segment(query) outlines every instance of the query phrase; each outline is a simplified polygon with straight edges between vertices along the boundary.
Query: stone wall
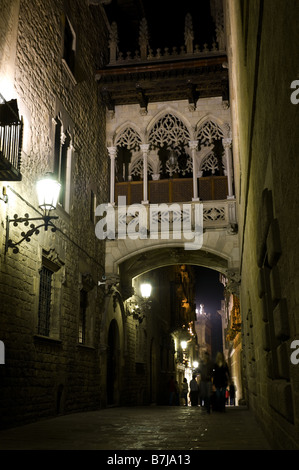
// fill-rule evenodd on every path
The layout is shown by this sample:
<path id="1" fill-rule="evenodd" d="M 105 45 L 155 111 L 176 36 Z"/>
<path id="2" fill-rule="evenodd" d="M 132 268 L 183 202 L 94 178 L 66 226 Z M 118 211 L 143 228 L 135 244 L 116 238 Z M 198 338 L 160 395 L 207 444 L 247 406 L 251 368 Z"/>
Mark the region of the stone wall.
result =
<path id="1" fill-rule="evenodd" d="M 236 195 L 239 202 L 239 228 L 241 252 L 241 307 L 243 326 L 243 354 L 244 376 L 249 407 L 254 410 L 273 446 L 282 449 L 298 449 L 299 435 L 299 413 L 298 402 L 299 366 L 291 362 L 291 343 L 299 338 L 298 319 L 298 229 L 296 219 L 298 200 L 298 107 L 291 102 L 291 84 L 297 77 L 297 30 L 298 2 L 289 0 L 285 2 L 273 1 L 256 1 L 248 2 L 226 1 L 227 20 L 230 48 L 230 72 L 234 135 L 234 163 L 236 179 Z"/>
<path id="2" fill-rule="evenodd" d="M 98 93 L 94 72 L 102 62 L 106 43 L 106 30 L 100 7 L 89 7 L 87 2 L 21 0 L 5 4 L 4 27 L 0 47 L 5 53 L 0 63 L 2 79 L 0 92 L 6 100 L 17 99 L 20 114 L 24 120 L 24 136 L 21 171 L 22 182 L 1 182 L 1 187 L 7 188 L 8 204 L 0 200 L 1 238 L 0 271 L 0 337 L 5 345 L 5 365 L 0 365 L 1 399 L 1 426 L 8 426 L 55 414 L 97 407 L 101 401 L 99 340 L 103 298 L 103 292 L 96 286 L 104 271 L 104 245 L 95 237 L 94 226 L 90 211 L 92 193 L 98 203 L 107 201 L 108 167 L 105 137 L 105 111 Z M 35 181 L 47 171 L 53 171 L 54 162 L 55 130 L 54 120 L 58 114 L 61 118 L 64 132 L 69 132 L 72 141 L 68 151 L 68 177 L 66 203 L 56 209 L 58 231 L 54 232 L 41 230 L 40 235 L 33 235 L 30 243 L 21 243 L 19 253 L 5 252 L 5 233 L 6 217 L 12 218 L 16 212 L 20 217 L 29 212 L 30 218 L 39 216 L 35 190 Z M 53 268 L 51 307 L 51 329 L 48 337 L 38 334 L 38 320 L 40 271 L 43 263 L 50 263 Z M 72 74 L 63 61 L 64 27 L 69 18 L 75 38 L 75 68 Z M 88 330 L 85 342 L 78 343 L 80 292 L 84 288 L 89 292 L 86 319 Z M 10 225 L 10 238 L 17 241 L 24 227 Z"/>

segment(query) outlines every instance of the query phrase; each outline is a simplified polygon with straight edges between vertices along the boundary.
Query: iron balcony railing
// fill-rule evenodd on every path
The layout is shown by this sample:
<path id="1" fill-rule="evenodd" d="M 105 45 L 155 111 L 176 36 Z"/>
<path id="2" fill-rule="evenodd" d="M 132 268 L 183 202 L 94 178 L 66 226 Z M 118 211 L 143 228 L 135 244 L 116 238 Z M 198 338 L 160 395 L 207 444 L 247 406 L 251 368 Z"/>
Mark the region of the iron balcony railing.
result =
<path id="1" fill-rule="evenodd" d="M 23 120 L 19 118 L 18 109 L 16 100 L 12 100 L 9 102 L 4 102 L 0 104 L 0 180 L 5 181 L 17 181 L 21 180 L 21 155 L 23 136 Z"/>

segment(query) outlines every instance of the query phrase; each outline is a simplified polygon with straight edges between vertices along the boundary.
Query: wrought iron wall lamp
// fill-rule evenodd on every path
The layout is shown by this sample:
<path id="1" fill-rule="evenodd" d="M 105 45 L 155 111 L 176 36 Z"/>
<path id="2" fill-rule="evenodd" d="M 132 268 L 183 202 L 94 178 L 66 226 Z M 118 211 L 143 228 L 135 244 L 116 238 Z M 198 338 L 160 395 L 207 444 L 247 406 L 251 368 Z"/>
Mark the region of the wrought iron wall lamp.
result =
<path id="1" fill-rule="evenodd" d="M 50 226 L 53 233 L 57 229 L 51 220 L 58 219 L 58 216 L 50 215 L 52 210 L 56 208 L 61 185 L 56 180 L 51 173 L 47 173 L 44 178 L 40 179 L 37 183 L 36 187 L 38 199 L 38 204 L 44 213 L 39 217 L 30 218 L 28 213 L 23 216 L 25 217 L 19 217 L 16 213 L 11 220 L 8 216 L 6 222 L 6 239 L 5 250 L 7 253 L 8 248 L 12 248 L 14 253 L 19 253 L 19 246 L 23 241 L 30 242 L 32 235 L 39 233 L 43 226 L 46 232 Z M 43 221 L 37 226 L 33 223 L 30 224 L 30 229 L 21 233 L 21 239 L 15 242 L 9 239 L 9 233 L 10 223 L 13 223 L 14 226 L 18 226 L 18 224 L 23 224 L 27 227 L 31 221 Z"/>
<path id="2" fill-rule="evenodd" d="M 150 298 L 152 286 L 148 283 L 144 284 L 141 284 L 140 288 L 141 296 L 135 295 L 128 301 L 126 311 L 126 316 L 131 316 L 141 324 L 143 320 L 146 316 L 146 314 L 151 308 L 151 302 Z"/>

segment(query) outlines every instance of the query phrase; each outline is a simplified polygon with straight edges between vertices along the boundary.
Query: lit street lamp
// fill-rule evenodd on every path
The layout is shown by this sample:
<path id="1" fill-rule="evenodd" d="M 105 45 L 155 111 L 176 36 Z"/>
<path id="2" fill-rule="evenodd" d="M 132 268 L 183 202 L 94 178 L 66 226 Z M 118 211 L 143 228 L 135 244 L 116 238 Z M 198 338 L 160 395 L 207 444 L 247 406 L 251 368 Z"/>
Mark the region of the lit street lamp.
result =
<path id="1" fill-rule="evenodd" d="M 187 348 L 187 341 L 181 341 L 181 346 L 183 350 L 186 350 Z"/>
<path id="2" fill-rule="evenodd" d="M 145 317 L 146 312 L 151 309 L 151 301 L 149 300 L 151 293 L 152 288 L 151 284 L 147 283 L 140 284 L 141 297 L 135 294 L 132 299 L 128 303 L 126 312 L 127 316 L 133 316 L 133 318 L 137 320 L 141 323 Z"/>
<path id="3" fill-rule="evenodd" d="M 37 181 L 36 188 L 38 199 L 38 204 L 40 208 L 44 211 L 44 215 L 49 214 L 51 210 L 55 210 L 59 196 L 61 185 L 49 172 L 45 177 Z"/>
<path id="4" fill-rule="evenodd" d="M 141 294 L 143 298 L 149 298 L 151 294 L 152 287 L 151 284 L 147 283 L 142 283 L 140 287 Z"/>
<path id="5" fill-rule="evenodd" d="M 29 214 L 25 214 L 24 217 L 19 217 L 16 213 L 13 219 L 6 218 L 6 238 L 5 251 L 12 247 L 15 254 L 19 252 L 18 244 L 19 246 L 23 241 L 30 242 L 32 234 L 39 234 L 40 228 L 44 227 L 46 232 L 50 225 L 53 233 L 57 229 L 52 222 L 53 219 L 58 219 L 58 216 L 51 216 L 50 212 L 56 208 L 57 203 L 61 186 L 51 174 L 47 173 L 44 178 L 39 180 L 36 185 L 37 194 L 39 207 L 42 209 L 43 213 L 41 217 L 31 218 L 30 219 Z M 22 223 L 26 226 L 28 226 L 30 221 L 42 221 L 41 225 L 35 226 L 32 222 L 30 225 L 30 229 L 26 232 L 21 233 L 22 238 L 17 242 L 13 242 L 9 237 L 9 225 L 12 221 L 14 226 L 17 226 Z"/>

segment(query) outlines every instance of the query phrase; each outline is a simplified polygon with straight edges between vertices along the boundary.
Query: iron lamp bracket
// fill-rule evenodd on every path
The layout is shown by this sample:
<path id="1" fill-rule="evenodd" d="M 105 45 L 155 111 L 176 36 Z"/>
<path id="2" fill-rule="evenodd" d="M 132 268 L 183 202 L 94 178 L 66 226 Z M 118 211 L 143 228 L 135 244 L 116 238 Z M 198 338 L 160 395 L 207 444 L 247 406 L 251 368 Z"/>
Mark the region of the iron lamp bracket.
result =
<path id="1" fill-rule="evenodd" d="M 14 253 L 19 253 L 19 246 L 23 241 L 30 242 L 33 235 L 38 235 L 43 226 L 46 232 L 50 226 L 53 233 L 58 229 L 51 221 L 58 218 L 58 216 L 53 216 L 45 215 L 40 217 L 32 218 L 29 217 L 29 214 L 25 213 L 24 217 L 19 217 L 16 213 L 13 219 L 6 218 L 6 235 L 5 252 L 7 252 L 9 248 L 12 248 Z M 24 230 L 21 234 L 21 239 L 16 242 L 12 241 L 9 237 L 9 228 L 11 222 L 15 227 L 20 224 L 24 224 L 24 226 L 29 226 L 29 223 L 33 221 L 42 221 L 42 224 L 36 225 L 33 223 L 30 224 L 30 229 L 28 229 L 26 233 Z"/>

